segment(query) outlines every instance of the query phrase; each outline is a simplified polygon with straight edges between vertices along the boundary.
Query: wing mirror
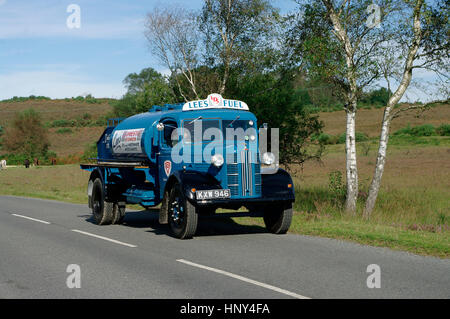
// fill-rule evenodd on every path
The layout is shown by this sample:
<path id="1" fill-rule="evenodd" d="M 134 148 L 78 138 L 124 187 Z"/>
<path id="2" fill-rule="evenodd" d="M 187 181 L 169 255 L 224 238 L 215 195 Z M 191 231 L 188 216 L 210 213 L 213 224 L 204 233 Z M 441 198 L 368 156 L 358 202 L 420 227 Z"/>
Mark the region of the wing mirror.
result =
<path id="1" fill-rule="evenodd" d="M 152 126 L 153 134 L 153 141 L 152 145 L 154 146 L 158 146 L 159 140 L 159 136 L 158 132 L 160 132 L 164 130 L 164 124 L 159 122 L 155 125 L 155 122 Z"/>
<path id="2" fill-rule="evenodd" d="M 157 130 L 160 132 L 164 130 L 164 124 L 162 123 L 158 123 L 156 126 Z"/>

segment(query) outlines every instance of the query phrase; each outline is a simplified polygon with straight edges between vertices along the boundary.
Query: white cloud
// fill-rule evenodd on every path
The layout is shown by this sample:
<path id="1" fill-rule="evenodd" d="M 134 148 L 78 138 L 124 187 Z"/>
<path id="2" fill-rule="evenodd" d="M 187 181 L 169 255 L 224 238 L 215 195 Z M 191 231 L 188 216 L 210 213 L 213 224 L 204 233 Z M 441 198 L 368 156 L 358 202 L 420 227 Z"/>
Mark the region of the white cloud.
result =
<path id="1" fill-rule="evenodd" d="M 2 89 L 0 92 L 0 99 L 7 99 L 16 96 L 22 96 L 37 95 L 47 96 L 53 98 L 63 98 L 81 95 L 89 93 L 96 97 L 108 97 L 119 98 L 125 93 L 125 89 L 120 82 L 103 83 L 79 74 L 73 74 L 69 72 L 54 70 L 37 70 L 33 71 L 22 71 L 5 74 L 0 74 L 0 86 Z"/>
<path id="2" fill-rule="evenodd" d="M 108 16 L 92 17 L 84 12 L 85 5 L 81 7 L 81 29 L 71 29 L 67 27 L 66 21 L 70 14 L 66 12 L 66 7 L 60 4 L 55 5 L 31 2 L 26 5 L 16 4 L 13 6 L 6 6 L 0 10 L 0 39 L 34 38 L 51 37 L 66 37 L 97 38 L 118 38 L 143 37 L 144 23 L 144 18 L 141 16 L 111 17 L 108 20 Z M 101 11 L 90 10 L 99 13 L 100 15 Z M 0 0 L 0 6 L 2 1 L 6 0 Z"/>

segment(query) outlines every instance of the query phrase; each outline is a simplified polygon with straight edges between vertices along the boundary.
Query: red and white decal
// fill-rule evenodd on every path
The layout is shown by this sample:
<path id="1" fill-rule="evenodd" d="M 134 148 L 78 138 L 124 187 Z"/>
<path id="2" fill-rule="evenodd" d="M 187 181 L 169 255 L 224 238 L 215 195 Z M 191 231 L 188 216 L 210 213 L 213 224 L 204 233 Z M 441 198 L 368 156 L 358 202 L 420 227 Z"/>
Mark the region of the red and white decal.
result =
<path id="1" fill-rule="evenodd" d="M 164 170 L 167 176 L 169 176 L 171 171 L 171 167 L 172 165 L 171 161 L 167 160 L 164 163 Z"/>
<path id="2" fill-rule="evenodd" d="M 140 128 L 138 129 L 118 130 L 114 131 L 112 142 L 113 153 L 118 154 L 142 154 L 143 151 L 141 146 L 141 142 L 145 128 Z"/>

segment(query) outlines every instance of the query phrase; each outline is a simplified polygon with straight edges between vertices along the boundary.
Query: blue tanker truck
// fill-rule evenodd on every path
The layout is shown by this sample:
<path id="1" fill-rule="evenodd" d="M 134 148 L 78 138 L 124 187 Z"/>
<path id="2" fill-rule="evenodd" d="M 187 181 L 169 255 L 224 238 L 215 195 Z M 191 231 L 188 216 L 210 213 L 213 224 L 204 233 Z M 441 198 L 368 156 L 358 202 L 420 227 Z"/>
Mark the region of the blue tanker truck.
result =
<path id="1" fill-rule="evenodd" d="M 207 99 L 172 105 L 154 106 L 147 112 L 124 119 L 110 119 L 106 128 L 97 143 L 98 155 L 95 164 L 82 164 L 80 168 L 91 172 L 88 184 L 88 203 L 96 223 L 101 225 L 122 223 L 124 217 L 126 204 L 138 204 L 146 208 L 161 204 L 159 212 L 159 223 L 169 224 L 174 237 L 186 239 L 194 236 L 197 228 L 198 218 L 203 215 L 213 214 L 218 208 L 233 209 L 247 208 L 251 216 L 263 216 L 267 230 L 276 234 L 286 233 L 292 221 L 292 204 L 295 199 L 292 179 L 286 171 L 278 167 L 276 156 L 270 152 L 260 151 L 260 133 L 267 132 L 267 123 L 257 128 L 257 120 L 245 102 L 225 99 L 218 94 L 210 94 Z"/>

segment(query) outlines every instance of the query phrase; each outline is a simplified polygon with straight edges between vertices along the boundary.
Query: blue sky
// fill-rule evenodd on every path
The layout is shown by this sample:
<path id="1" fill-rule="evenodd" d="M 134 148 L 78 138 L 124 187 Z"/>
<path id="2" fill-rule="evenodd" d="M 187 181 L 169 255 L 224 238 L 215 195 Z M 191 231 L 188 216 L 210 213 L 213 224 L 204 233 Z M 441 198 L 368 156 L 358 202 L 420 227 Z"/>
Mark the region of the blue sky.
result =
<path id="1" fill-rule="evenodd" d="M 71 0 L 0 0 L 0 100 L 18 96 L 42 95 L 54 98 L 60 98 L 91 94 L 96 97 L 120 97 L 126 92 L 122 81 L 129 73 L 137 72 L 146 67 L 152 67 L 161 72 L 166 71 L 151 54 L 144 36 L 144 20 L 146 13 L 156 6 L 170 4 L 174 6 L 178 5 L 188 9 L 199 10 L 202 6 L 203 0 Z M 66 11 L 70 4 L 77 4 L 81 9 L 81 29 L 69 29 L 65 23 L 70 14 Z M 297 6 L 294 0 L 275 0 L 271 2 L 284 13 L 294 10 Z M 403 99 L 417 100 L 421 98 L 421 93 L 410 89 L 409 95 Z"/>
<path id="2" fill-rule="evenodd" d="M 179 1 L 131 0 L 133 1 L 117 0 L 0 0 L 0 100 L 18 96 L 41 95 L 57 98 L 76 96 L 90 93 L 97 97 L 120 97 L 125 91 L 122 81 L 128 73 L 137 72 L 146 67 L 152 67 L 164 73 L 164 69 L 150 53 L 144 34 L 144 16 L 155 6 L 170 3 L 194 10 L 202 8 L 202 0 Z M 65 23 L 71 13 L 66 11 L 69 4 L 78 4 L 81 10 L 81 29 L 69 29 Z M 295 8 L 295 2 L 291 0 L 276 0 L 273 4 L 285 11 Z"/>

